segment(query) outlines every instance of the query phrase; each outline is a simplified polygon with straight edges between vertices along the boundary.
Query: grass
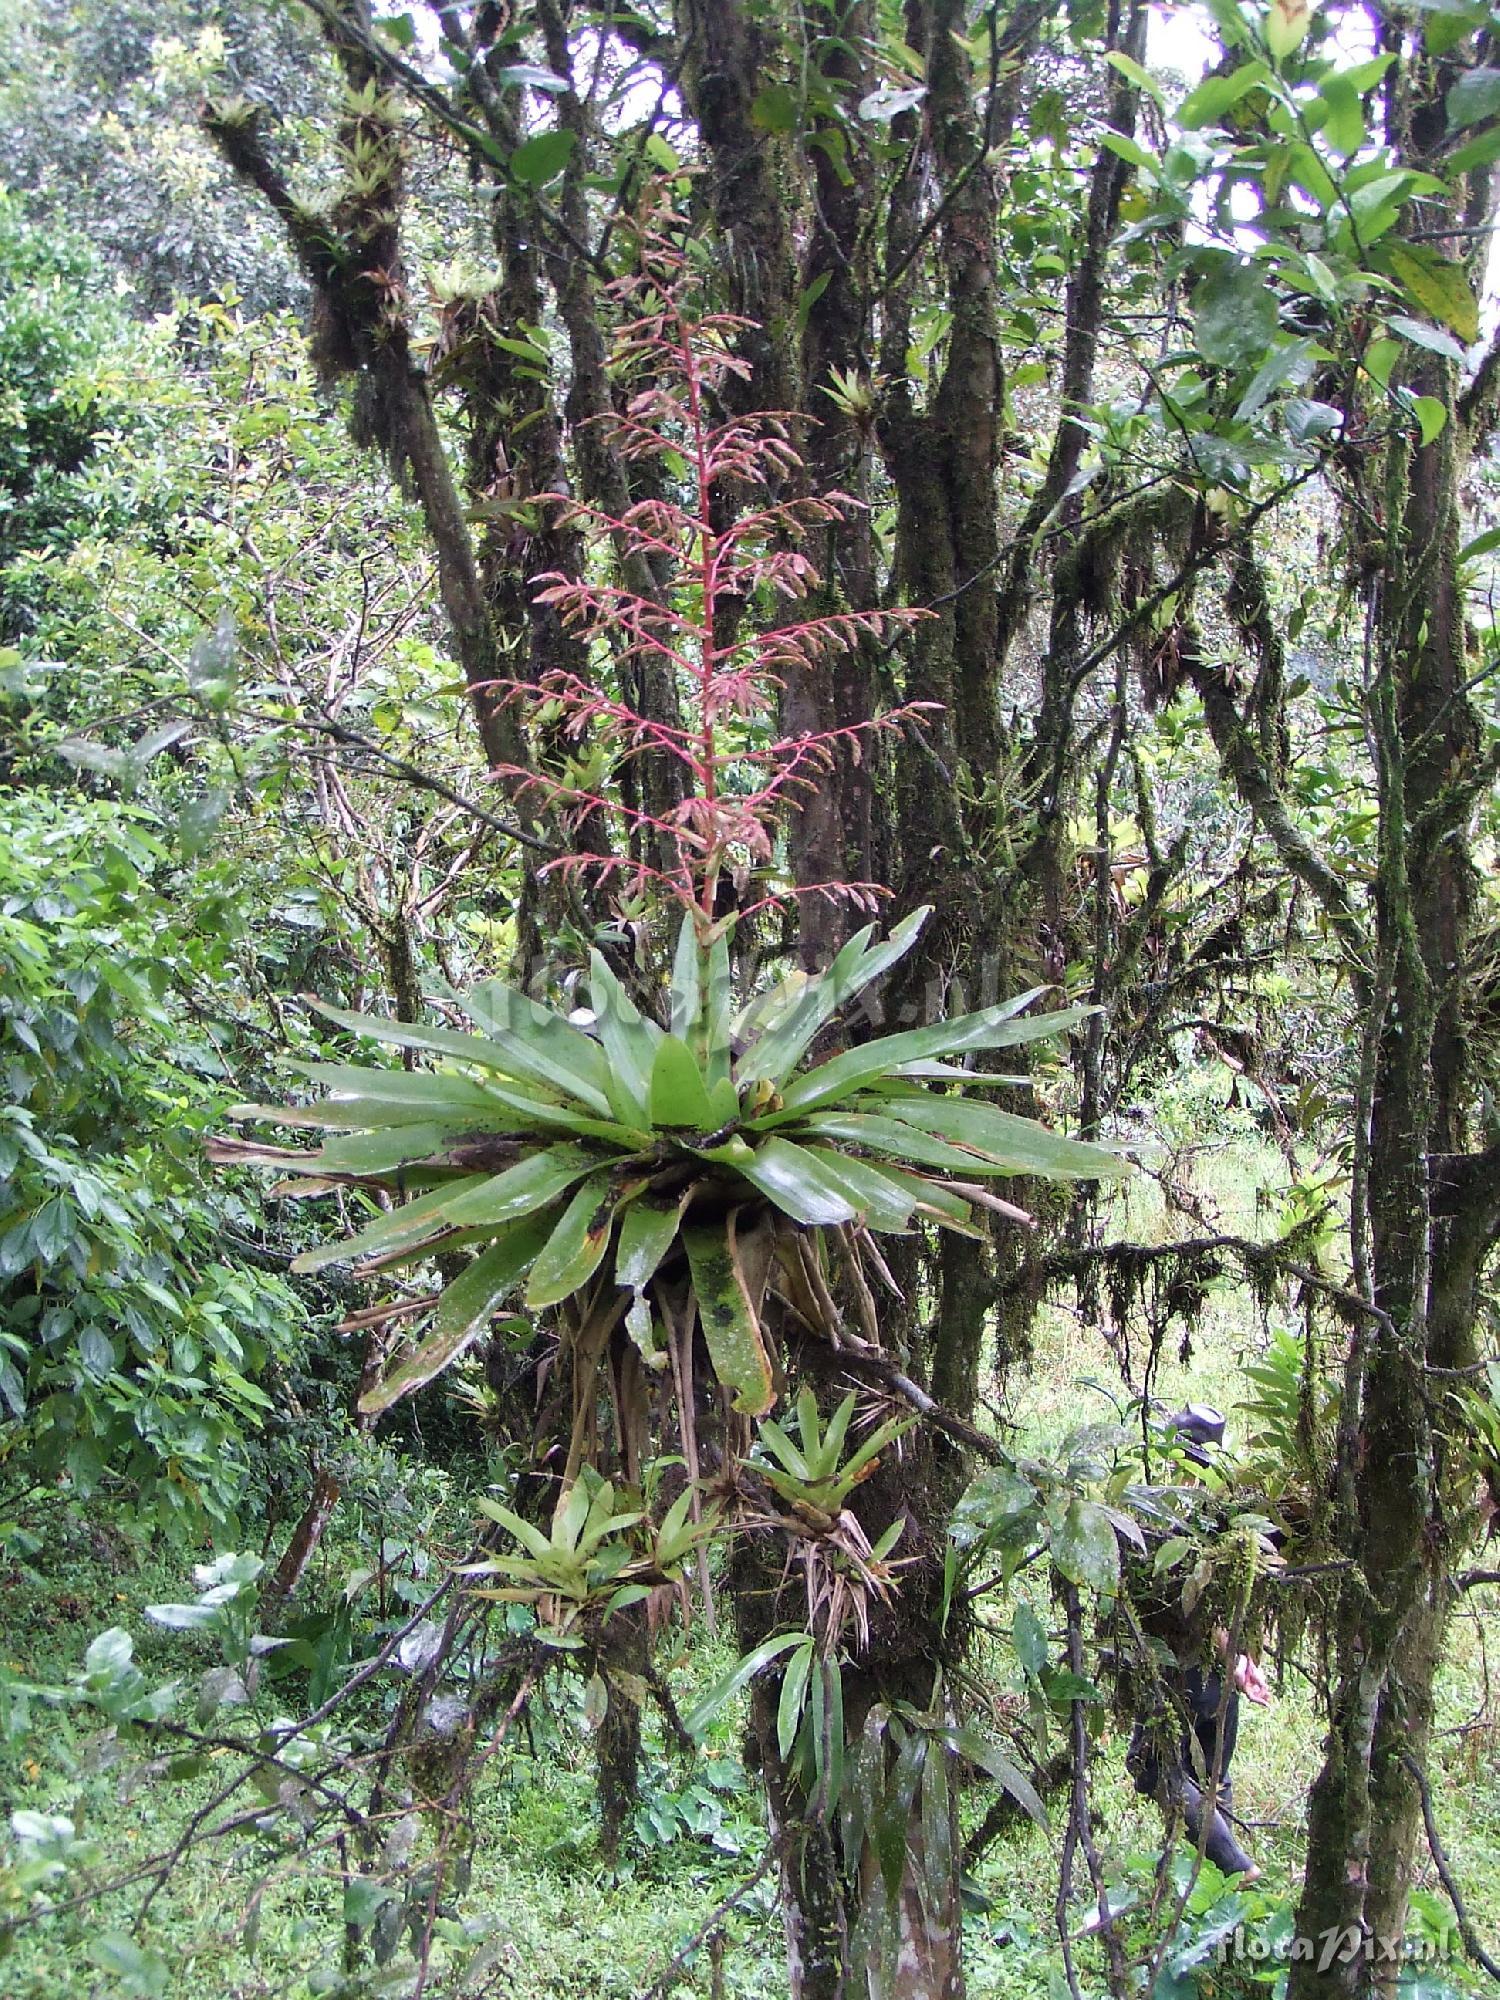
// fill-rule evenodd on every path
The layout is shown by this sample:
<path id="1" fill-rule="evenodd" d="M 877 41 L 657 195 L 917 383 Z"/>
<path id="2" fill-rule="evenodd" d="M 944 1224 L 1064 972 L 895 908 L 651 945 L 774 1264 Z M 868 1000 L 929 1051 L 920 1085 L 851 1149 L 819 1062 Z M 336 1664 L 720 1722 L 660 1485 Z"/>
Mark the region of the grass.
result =
<path id="1" fill-rule="evenodd" d="M 533 1747 L 516 1736 L 492 1768 L 479 1817 L 468 1894 L 437 1925 L 432 1994 L 504 1996 L 504 2000 L 636 2000 L 703 1920 L 750 1872 L 762 1842 L 753 1789 L 736 1767 L 731 1722 L 721 1724 L 713 1764 L 686 1769 L 652 1744 L 636 1838 L 619 1872 L 605 1869 L 596 1849 L 591 1745 L 576 1694 L 544 1717 Z M 410 1992 L 410 1961 L 399 1953 L 389 1981 L 367 1968 L 359 1983 L 340 1983 L 341 1883 L 248 1830 L 235 1841 L 199 1849 L 182 1863 L 136 1939 L 131 1932 L 139 1890 L 28 1930 L 0 1966 L 0 1993 L 15 2000 L 308 2000 L 314 1995 Z M 184 1563 L 80 1533 L 57 1549 L 47 1582 L 11 1581 L 0 1658 L 40 1679 L 74 1668 L 88 1639 L 106 1623 L 128 1624 L 150 1671 L 200 1671 L 205 1659 L 193 1641 L 146 1626 L 137 1607 L 182 1595 Z M 178 1788 L 142 1781 L 51 1711 L 0 1754 L 4 1807 L 68 1815 L 85 1845 L 79 1866 L 100 1878 L 163 1846 L 216 1780 L 216 1768 Z M 1455 1622 L 1429 1775 L 1449 1854 L 1481 1930 L 1500 1912 L 1500 1730 L 1490 1696 L 1489 1665 L 1500 1622 L 1470 1602 Z M 1058 1994 L 1060 1970 L 1052 1913 L 1057 1841 L 1028 1826 L 990 1847 L 977 1878 L 988 1907 L 969 1917 L 965 1939 L 971 2000 Z M 1270 1709 L 1243 1713 L 1235 1791 L 1272 1899 L 1295 1893 L 1308 1785 L 1319 1761 L 1319 1729 L 1306 1678 L 1294 1665 L 1279 1680 Z M 1023 1443 L 1044 1447 L 1077 1423 L 1107 1415 L 1119 1373 L 1097 1330 L 1055 1310 L 1038 1327 L 1034 1372 L 1009 1386 L 1002 1413 Z M 1168 1404 L 1193 1397 L 1233 1409 L 1240 1362 L 1265 1339 L 1259 1310 L 1243 1289 L 1225 1282 L 1210 1295 L 1186 1356 L 1164 1356 L 1156 1391 Z M 1126 1725 L 1106 1721 L 1095 1751 L 1097 1838 L 1108 1871 L 1122 1879 L 1149 1869 L 1160 1841 L 1160 1816 L 1136 1795 L 1123 1767 Z M 1282 1182 L 1281 1158 L 1246 1127 L 1197 1153 L 1188 1172 L 1219 1227 L 1258 1234 L 1266 1224 L 1261 1188 Z M 786 1991 L 778 1920 L 767 1881 L 728 1916 L 720 1988 L 726 2000 L 772 2000 Z M 1169 1227 L 1158 1188 L 1143 1179 L 1122 1198 L 1119 1227 L 1138 1240 L 1165 1240 Z M 729 1659 L 723 1647 L 696 1649 L 688 1669 L 704 1685 Z M 712 1973 L 702 1958 L 678 1992 L 708 1994 Z M 1426 1891 L 1440 1887 L 1424 1854 L 1415 1880 Z M 1002 1683 L 1014 1664 L 998 1646 L 992 1664 Z M 1101 1990 L 1085 1946 L 1085 1991 Z M 1051 1609 L 1037 1590 L 1033 1607 L 1044 1620 Z"/>

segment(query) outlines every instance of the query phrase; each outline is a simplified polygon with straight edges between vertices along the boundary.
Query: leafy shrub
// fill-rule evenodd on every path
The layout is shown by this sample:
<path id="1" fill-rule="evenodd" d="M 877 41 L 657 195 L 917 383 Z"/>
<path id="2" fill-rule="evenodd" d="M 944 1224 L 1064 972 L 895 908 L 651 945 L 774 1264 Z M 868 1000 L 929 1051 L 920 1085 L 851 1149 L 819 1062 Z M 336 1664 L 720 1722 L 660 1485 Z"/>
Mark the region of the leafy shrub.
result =
<path id="1" fill-rule="evenodd" d="M 106 418 L 108 392 L 93 367 L 103 349 L 124 338 L 124 321 L 87 246 L 65 236 L 46 235 L 26 224 L 13 201 L 0 193 L 0 636 L 11 636 L 30 624 L 33 590 L 11 568 L 17 556 L 74 536 L 84 526 L 89 501 L 75 476 L 92 455 L 99 426 Z"/>
<path id="2" fill-rule="evenodd" d="M 302 1315 L 296 1296 L 281 1279 L 225 1258 L 223 1235 L 244 1220 L 233 1192 L 201 1186 L 195 1137 L 216 1104 L 215 1054 L 204 1030 L 185 1031 L 175 989 L 226 974 L 222 940 L 198 937 L 152 882 L 165 857 L 142 819 L 121 807 L 45 801 L 29 794 L 0 796 L 0 1188 L 0 1461 L 20 1489 L 63 1477 L 85 1499 L 107 1477 L 131 1481 L 153 1520 L 188 1527 L 232 1516 L 239 1498 L 242 1442 L 271 1405 L 257 1378 L 274 1352 L 285 1351 Z"/>

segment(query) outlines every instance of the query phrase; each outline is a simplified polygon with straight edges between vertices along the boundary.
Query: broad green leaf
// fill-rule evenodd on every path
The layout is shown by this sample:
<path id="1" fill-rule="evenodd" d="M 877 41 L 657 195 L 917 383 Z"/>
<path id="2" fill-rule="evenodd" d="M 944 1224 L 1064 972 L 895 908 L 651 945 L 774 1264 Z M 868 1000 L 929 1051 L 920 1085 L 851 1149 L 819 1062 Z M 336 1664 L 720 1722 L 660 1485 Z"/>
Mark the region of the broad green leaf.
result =
<path id="1" fill-rule="evenodd" d="M 736 1164 L 740 1175 L 795 1221 L 810 1227 L 853 1221 L 860 1211 L 844 1188 L 806 1148 L 779 1137 L 773 1137 L 754 1148 L 752 1159 Z"/>
<path id="2" fill-rule="evenodd" d="M 772 1406 L 775 1396 L 770 1358 L 735 1243 L 732 1216 L 724 1222 L 686 1226 L 682 1232 L 706 1345 L 718 1381 L 733 1392 L 733 1407 L 744 1414 L 759 1416 Z"/>
<path id="3" fill-rule="evenodd" d="M 1263 266 L 1226 258 L 1217 261 L 1194 289 L 1191 300 L 1198 351 L 1209 365 L 1237 370 L 1258 367 L 1274 339 L 1278 322 L 1277 299 Z"/>
<path id="4" fill-rule="evenodd" d="M 1292 397 L 1287 400 L 1282 412 L 1288 434 L 1296 443 L 1303 443 L 1339 430 L 1345 422 L 1344 412 L 1332 405 L 1313 399 L 1302 397 Z"/>
<path id="5" fill-rule="evenodd" d="M 1438 398 L 1429 396 L 1419 396 L 1411 398 L 1411 407 L 1418 420 L 1421 443 L 1424 447 L 1431 444 L 1441 433 L 1447 421 L 1448 413 L 1446 404 Z"/>
<path id="6" fill-rule="evenodd" d="M 1450 334 L 1437 327 L 1428 325 L 1404 315 L 1393 315 L 1388 322 L 1390 331 L 1410 343 L 1461 364 L 1465 358 L 1464 349 Z"/>
<path id="7" fill-rule="evenodd" d="M 797 96 L 786 83 L 773 82 L 767 85 L 756 94 L 750 106 L 750 122 L 760 130 L 772 134 L 786 134 L 797 130 L 800 112 Z"/>
<path id="8" fill-rule="evenodd" d="M 1159 106 L 1164 102 L 1161 86 L 1142 65 L 1129 56 L 1119 51 L 1109 51 L 1105 59 L 1112 68 L 1136 89 L 1142 92 Z"/>
<path id="9" fill-rule="evenodd" d="M 1101 145 L 1152 180 L 1159 179 L 1160 163 L 1153 154 L 1131 137 L 1111 129 L 1105 129 L 1100 135 Z"/>
<path id="10" fill-rule="evenodd" d="M 533 1262 L 548 1234 L 546 1222 L 528 1218 L 473 1261 L 443 1292 L 436 1309 L 432 1332 L 422 1345 L 359 1401 L 360 1411 L 368 1415 L 383 1412 L 402 1396 L 426 1384 L 451 1364 L 487 1327 L 497 1309 Z"/>
<path id="11" fill-rule="evenodd" d="M 1281 61 L 1294 52 L 1306 37 L 1310 23 L 1312 0 L 1270 0 L 1264 30 L 1268 49 L 1276 60 Z"/>
<path id="12" fill-rule="evenodd" d="M 1289 147 L 1286 155 L 1288 175 L 1293 183 L 1311 198 L 1326 216 L 1339 201 L 1339 189 L 1331 177 L 1323 160 L 1311 145 L 1299 141 Z"/>
<path id="13" fill-rule="evenodd" d="M 559 1144 L 526 1157 L 512 1167 L 453 1197 L 444 1210 L 450 1223 L 463 1227 L 500 1227 L 549 1204 L 599 1164 L 596 1157 L 573 1145 Z"/>
<path id="14" fill-rule="evenodd" d="M 1018 1017 L 1046 988 L 1039 988 L 991 1008 L 865 1043 L 798 1077 L 784 1090 L 782 1109 L 751 1122 L 751 1129 L 770 1129 L 805 1112 L 847 1098 L 908 1062 L 981 1050 L 1021 1045 L 1068 1031 L 1096 1010 L 1080 1006 L 1047 1014 Z"/>
<path id="15" fill-rule="evenodd" d="M 1322 137 L 1332 149 L 1347 158 L 1356 153 L 1365 142 L 1366 134 L 1364 107 L 1359 93 L 1347 76 L 1335 74 L 1324 79 L 1319 93 L 1328 111 L 1322 127 Z"/>
<path id="16" fill-rule="evenodd" d="M 570 87 L 567 79 L 553 71 L 531 63 L 519 63 L 502 66 L 495 74 L 495 81 L 502 87 L 528 86 L 553 96 L 565 93 Z"/>
<path id="17" fill-rule="evenodd" d="M 1268 79 L 1269 71 L 1263 62 L 1256 60 L 1241 65 L 1228 76 L 1210 75 L 1187 95 L 1174 115 L 1174 123 L 1183 130 L 1194 130 L 1207 125 L 1217 125 L 1244 96 Z"/>
<path id="18" fill-rule="evenodd" d="M 1447 93 L 1446 110 L 1449 130 L 1457 130 L 1500 115 L 1500 69 L 1482 66 L 1464 70 Z"/>
<path id="19" fill-rule="evenodd" d="M 1047 1666 L 1048 1644 L 1045 1629 L 1028 1603 L 1022 1602 L 1017 1607 L 1013 1622 L 1013 1642 L 1016 1653 L 1026 1674 L 1038 1680 Z"/>
<path id="20" fill-rule="evenodd" d="M 536 134 L 522 143 L 510 156 L 508 165 L 511 178 L 530 189 L 543 187 L 563 170 L 571 156 L 576 136 L 569 130 L 557 128 Z"/>
<path id="21" fill-rule="evenodd" d="M 593 1175 L 576 1192 L 532 1268 L 525 1302 L 535 1310 L 558 1303 L 585 1285 L 603 1259 L 609 1243 L 614 1217 L 611 1180 L 607 1172 Z"/>
<path id="22" fill-rule="evenodd" d="M 1421 192 L 1422 177 L 1408 171 L 1381 175 L 1356 187 L 1353 183 L 1360 177 L 1357 169 L 1345 182 L 1348 206 L 1358 230 L 1360 244 L 1368 249 L 1394 225 L 1413 196 Z"/>
<path id="23" fill-rule="evenodd" d="M 1114 1528 L 1104 1509 L 1096 1503 L 1075 1496 L 1054 1528 L 1051 1540 L 1051 1557 L 1061 1573 L 1075 1583 L 1104 1595 L 1117 1589 L 1119 1574 L 1119 1552 Z"/>
<path id="24" fill-rule="evenodd" d="M 1325 353 L 1311 337 L 1288 342 L 1272 351 L 1258 369 L 1235 412 L 1236 421 L 1246 421 L 1257 412 L 1275 391 L 1291 383 L 1302 385 L 1312 373 L 1318 359 L 1326 357 Z"/>
<path id="25" fill-rule="evenodd" d="M 1444 163 L 1452 175 L 1467 174 L 1475 169 L 1491 165 L 1500 157 L 1500 124 L 1491 127 L 1452 152 Z"/>
<path id="26" fill-rule="evenodd" d="M 1478 305 L 1463 266 L 1439 253 L 1433 245 L 1393 240 L 1381 246 L 1380 264 L 1401 286 L 1409 301 L 1422 313 L 1446 327 L 1466 346 L 1478 340 L 1480 330 Z"/>
<path id="27" fill-rule="evenodd" d="M 716 1128 L 714 1113 L 698 1062 L 688 1044 L 674 1033 L 663 1038 L 657 1047 L 651 1071 L 650 1106 L 652 1123 L 656 1128 L 684 1129 L 711 1134 Z"/>

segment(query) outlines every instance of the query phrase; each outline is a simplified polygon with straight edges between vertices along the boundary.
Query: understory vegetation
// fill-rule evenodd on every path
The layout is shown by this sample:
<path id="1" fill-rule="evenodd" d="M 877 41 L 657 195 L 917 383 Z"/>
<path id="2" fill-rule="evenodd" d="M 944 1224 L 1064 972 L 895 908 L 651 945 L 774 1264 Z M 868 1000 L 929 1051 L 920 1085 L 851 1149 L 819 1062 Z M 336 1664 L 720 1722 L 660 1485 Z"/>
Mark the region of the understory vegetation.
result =
<path id="1" fill-rule="evenodd" d="M 362 0 L 0 0 L 0 1993 L 132 2000 L 727 1995 L 819 2000 L 1465 2000 L 1500 1985 L 1500 1566 L 1500 868 L 1496 221 L 1500 17 L 1478 1 L 1176 0 L 451 0 L 378 15 Z"/>

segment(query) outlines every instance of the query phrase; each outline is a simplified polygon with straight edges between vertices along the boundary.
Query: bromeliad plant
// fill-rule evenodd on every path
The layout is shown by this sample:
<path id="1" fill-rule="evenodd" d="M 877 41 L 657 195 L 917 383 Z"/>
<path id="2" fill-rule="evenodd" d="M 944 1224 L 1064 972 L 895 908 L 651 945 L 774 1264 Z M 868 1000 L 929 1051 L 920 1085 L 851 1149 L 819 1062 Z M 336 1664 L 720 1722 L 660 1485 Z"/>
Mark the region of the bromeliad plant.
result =
<path id="1" fill-rule="evenodd" d="M 880 1346 L 873 1287 L 892 1282 L 875 1238 L 923 1224 L 974 1232 L 978 1207 L 1020 1214 L 992 1190 L 1003 1177 L 1095 1178 L 1123 1171 L 1113 1152 L 1065 1138 L 971 1094 L 1008 1079 L 959 1067 L 951 1059 L 1020 1045 L 1070 1029 L 1086 1010 L 1027 1013 L 1042 990 L 958 1018 L 881 1037 L 816 1062 L 806 1060 L 821 1030 L 916 943 L 925 909 L 877 943 L 869 926 L 850 940 L 823 975 L 792 978 L 740 1009 L 733 1005 L 726 939 L 701 947 L 691 912 L 683 920 L 664 1025 L 638 1011 L 600 954 L 592 956 L 593 1021 L 584 1027 L 492 980 L 460 1001 L 472 1032 L 321 1010 L 352 1033 L 438 1059 L 430 1072 L 321 1063 L 302 1066 L 328 1095 L 310 1108 L 244 1107 L 244 1117 L 322 1129 L 329 1136 L 311 1153 L 238 1144 L 234 1157 L 299 1168 L 316 1181 L 396 1188 L 405 1198 L 350 1238 L 304 1254 L 301 1270 L 349 1259 L 365 1277 L 466 1252 L 471 1259 L 435 1301 L 430 1335 L 362 1401 L 366 1412 L 379 1411 L 449 1367 L 511 1299 L 555 1316 L 574 1367 L 574 1419 L 565 1484 L 588 1458 L 600 1372 L 619 1328 L 650 1371 L 670 1370 L 692 1464 L 694 1331 L 736 1412 L 759 1419 L 773 1408 L 785 1377 L 775 1329 L 779 1318 L 840 1347 Z M 856 1327 L 836 1307 L 829 1263 L 836 1249 L 849 1269 Z"/>

